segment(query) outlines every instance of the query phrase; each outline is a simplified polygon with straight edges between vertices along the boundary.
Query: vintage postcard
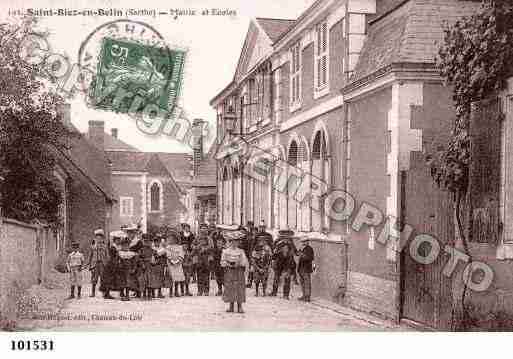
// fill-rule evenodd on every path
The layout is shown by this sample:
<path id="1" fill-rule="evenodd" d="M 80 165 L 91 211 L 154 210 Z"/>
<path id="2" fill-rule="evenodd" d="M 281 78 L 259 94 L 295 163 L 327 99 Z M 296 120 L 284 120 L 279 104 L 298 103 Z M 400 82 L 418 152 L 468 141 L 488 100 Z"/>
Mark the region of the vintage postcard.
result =
<path id="1" fill-rule="evenodd" d="M 513 166 L 513 124 L 513 5 L 506 0 L 331 0 L 261 1 L 223 0 L 170 1 L 72 0 L 2 0 L 0 11 L 0 329 L 5 332 L 210 332 L 340 332 L 513 331 Z M 53 351 L 54 341 L 12 341 L 10 351 Z"/>

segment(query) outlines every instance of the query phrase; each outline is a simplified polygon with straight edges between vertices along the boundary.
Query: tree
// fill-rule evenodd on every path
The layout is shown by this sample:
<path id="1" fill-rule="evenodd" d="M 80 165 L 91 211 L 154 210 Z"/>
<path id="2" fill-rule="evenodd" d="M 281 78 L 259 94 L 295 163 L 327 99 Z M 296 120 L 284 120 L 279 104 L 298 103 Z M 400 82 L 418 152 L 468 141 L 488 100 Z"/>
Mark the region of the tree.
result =
<path id="1" fill-rule="evenodd" d="M 454 247 L 469 256 L 471 263 L 472 259 L 468 246 L 468 239 L 465 233 L 462 209 L 469 186 L 469 171 L 472 160 L 471 151 L 471 140 L 469 132 L 472 104 L 482 100 L 503 88 L 505 80 L 510 74 L 511 65 L 509 63 L 513 57 L 513 12 L 508 0 L 483 0 L 481 10 L 470 17 L 462 19 L 444 30 L 444 42 L 439 51 L 438 66 L 442 76 L 453 89 L 453 96 L 456 112 L 452 136 L 447 146 L 436 154 L 427 155 L 427 162 L 431 169 L 432 177 L 438 185 L 450 191 L 453 195 L 455 206 L 454 216 L 457 226 L 457 241 Z M 468 315 L 465 305 L 467 284 L 457 279 L 458 286 L 453 286 L 453 299 L 453 330 L 466 330 Z"/>
<path id="2" fill-rule="evenodd" d="M 36 23 L 33 18 L 24 18 L 18 22 L 0 25 L 0 108 L 0 166 L 4 180 L 1 189 L 4 216 L 28 222 L 38 219 L 49 223 L 58 224 L 59 218 L 58 214 L 61 201 L 61 195 L 54 181 L 53 172 L 56 161 L 56 153 L 67 149 L 67 143 L 73 132 L 64 125 L 59 116 L 59 106 L 63 104 L 63 100 L 49 82 L 45 82 L 42 72 L 44 68 L 30 64 L 21 57 L 20 45 L 24 37 L 35 31 Z"/>

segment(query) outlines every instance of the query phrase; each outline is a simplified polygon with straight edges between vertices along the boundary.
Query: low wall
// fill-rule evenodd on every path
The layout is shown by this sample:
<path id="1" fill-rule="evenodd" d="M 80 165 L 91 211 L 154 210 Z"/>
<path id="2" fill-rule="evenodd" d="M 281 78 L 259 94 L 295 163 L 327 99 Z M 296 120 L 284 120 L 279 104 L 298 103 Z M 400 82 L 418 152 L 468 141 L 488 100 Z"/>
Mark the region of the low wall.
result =
<path id="1" fill-rule="evenodd" d="M 15 320 L 19 305 L 24 301 L 22 297 L 25 291 L 33 285 L 41 283 L 46 274 L 53 268 L 57 254 L 53 237 L 48 229 L 8 219 L 0 219 L 0 319 Z"/>
<path id="2" fill-rule="evenodd" d="M 312 296 L 336 302 L 341 304 L 346 288 L 346 275 L 347 267 L 346 246 L 345 242 L 338 240 L 332 240 L 324 238 L 317 238 L 310 236 L 310 245 L 313 249 L 315 258 L 314 262 L 316 269 L 312 275 Z M 296 244 L 299 249 L 299 244 L 297 241 Z"/>

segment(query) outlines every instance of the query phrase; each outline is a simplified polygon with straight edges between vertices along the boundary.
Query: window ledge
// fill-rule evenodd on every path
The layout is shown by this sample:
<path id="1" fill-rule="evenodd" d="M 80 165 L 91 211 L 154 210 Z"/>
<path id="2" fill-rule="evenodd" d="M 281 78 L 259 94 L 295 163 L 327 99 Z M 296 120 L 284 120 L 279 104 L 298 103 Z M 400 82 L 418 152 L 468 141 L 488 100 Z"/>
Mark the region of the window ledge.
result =
<path id="1" fill-rule="evenodd" d="M 290 104 L 290 113 L 296 112 L 296 111 L 300 110 L 302 105 L 301 102 L 298 102 Z"/>
<path id="2" fill-rule="evenodd" d="M 329 94 L 330 92 L 330 90 L 329 85 L 327 85 L 321 88 L 316 88 L 314 91 L 314 99 L 319 99 Z"/>

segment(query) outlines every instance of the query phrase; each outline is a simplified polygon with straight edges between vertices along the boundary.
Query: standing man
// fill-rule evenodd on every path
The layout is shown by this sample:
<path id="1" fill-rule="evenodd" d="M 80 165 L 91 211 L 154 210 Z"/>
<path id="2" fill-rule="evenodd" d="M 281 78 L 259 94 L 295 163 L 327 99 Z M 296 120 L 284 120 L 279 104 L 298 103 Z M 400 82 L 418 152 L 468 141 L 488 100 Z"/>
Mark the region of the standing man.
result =
<path id="1" fill-rule="evenodd" d="M 96 288 L 99 278 L 103 276 L 104 269 L 106 264 L 108 260 L 108 254 L 106 246 L 104 241 L 105 235 L 103 229 L 98 229 L 94 231 L 94 238 L 89 257 L 88 265 L 91 273 L 91 292 L 90 297 L 95 297 L 96 292 Z"/>
<path id="2" fill-rule="evenodd" d="M 313 272 L 313 268 L 314 252 L 312 248 L 309 243 L 309 239 L 306 237 L 301 238 L 301 247 L 299 253 L 299 260 L 298 267 L 299 279 L 302 291 L 302 296 L 298 299 L 306 302 L 310 302 L 311 298 L 311 273 Z"/>

